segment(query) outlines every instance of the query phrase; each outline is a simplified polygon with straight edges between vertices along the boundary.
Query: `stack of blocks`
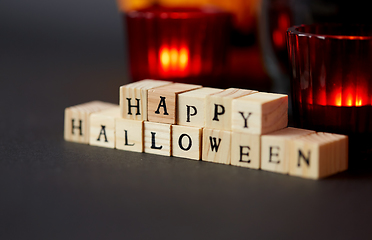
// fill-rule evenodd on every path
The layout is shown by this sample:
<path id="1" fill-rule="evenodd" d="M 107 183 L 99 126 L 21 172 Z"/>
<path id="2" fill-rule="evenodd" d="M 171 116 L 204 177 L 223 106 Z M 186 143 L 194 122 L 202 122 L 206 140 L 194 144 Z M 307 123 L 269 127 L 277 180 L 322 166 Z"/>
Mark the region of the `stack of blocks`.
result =
<path id="1" fill-rule="evenodd" d="M 175 83 L 157 80 L 143 80 L 138 82 L 131 83 L 120 87 L 120 105 L 113 104 L 96 101 L 66 108 L 65 113 L 65 140 L 116 149 L 192 159 L 269 171 L 307 178 L 318 179 L 346 170 L 348 166 L 348 136 L 326 133 L 319 133 L 309 130 L 287 127 L 288 117 L 288 95 L 267 93 L 249 90 L 230 88 L 225 90 L 205 87 L 198 85 Z"/>

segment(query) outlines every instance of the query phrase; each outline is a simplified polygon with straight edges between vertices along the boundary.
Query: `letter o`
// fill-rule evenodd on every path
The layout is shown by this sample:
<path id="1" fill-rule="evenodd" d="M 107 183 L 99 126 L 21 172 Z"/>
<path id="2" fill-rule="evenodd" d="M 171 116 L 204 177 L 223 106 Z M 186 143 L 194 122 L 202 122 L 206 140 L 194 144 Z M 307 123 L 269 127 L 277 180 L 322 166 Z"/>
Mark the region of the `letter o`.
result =
<path id="1" fill-rule="evenodd" d="M 185 151 L 191 150 L 190 149 L 192 145 L 192 140 L 190 136 L 186 134 L 181 134 L 183 135 L 180 135 L 178 143 L 180 148 Z M 182 140 L 185 136 L 188 138 L 189 142 L 188 146 L 185 148 L 183 147 Z"/>

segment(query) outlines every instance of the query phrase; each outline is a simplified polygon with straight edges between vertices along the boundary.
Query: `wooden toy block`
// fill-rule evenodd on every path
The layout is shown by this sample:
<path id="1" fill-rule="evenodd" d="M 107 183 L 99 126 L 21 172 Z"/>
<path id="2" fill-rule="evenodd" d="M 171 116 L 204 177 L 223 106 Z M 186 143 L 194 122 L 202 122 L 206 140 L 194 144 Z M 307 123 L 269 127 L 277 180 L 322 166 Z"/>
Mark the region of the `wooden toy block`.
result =
<path id="1" fill-rule="evenodd" d="M 119 101 L 121 112 L 122 119 L 123 118 L 137 120 L 147 120 L 147 112 L 148 90 L 151 89 L 171 84 L 173 82 L 156 80 L 147 79 L 140 81 L 131 83 L 120 87 L 119 94 Z"/>
<path id="2" fill-rule="evenodd" d="M 342 155 L 346 156 L 348 151 L 347 147 L 339 149 L 340 143 L 345 142 L 345 138 L 343 141 L 341 139 L 330 134 L 317 133 L 319 134 L 312 134 L 301 137 L 294 140 L 290 141 L 289 166 L 289 174 L 295 176 L 307 178 L 317 179 L 329 176 L 338 172 L 341 171 L 341 164 L 334 164 L 338 161 L 337 159 Z"/>
<path id="3" fill-rule="evenodd" d="M 180 157 L 197 160 L 201 160 L 202 144 L 202 128 L 176 125 L 172 125 L 172 156 Z"/>
<path id="4" fill-rule="evenodd" d="M 214 93 L 221 92 L 222 89 L 204 87 L 199 89 L 198 89 L 179 94 L 178 96 L 177 119 L 177 124 L 186 126 L 205 127 L 205 100 L 206 96 Z"/>
<path id="5" fill-rule="evenodd" d="M 305 135 L 314 134 L 315 131 L 308 130 L 289 127 L 261 136 L 261 169 L 263 170 L 275 172 L 285 174 L 289 174 L 289 141 L 300 137 Z"/>
<path id="6" fill-rule="evenodd" d="M 115 122 L 116 148 L 118 149 L 137 152 L 143 152 L 143 121 L 132 120 L 130 119 L 116 118 Z"/>
<path id="7" fill-rule="evenodd" d="M 118 105 L 115 104 L 98 101 L 93 101 L 78 105 L 69 107 L 65 109 L 64 120 L 64 140 L 69 141 L 88 144 L 89 142 L 90 120 L 90 114 L 104 110 Z"/>
<path id="8" fill-rule="evenodd" d="M 231 165 L 256 169 L 260 169 L 260 135 L 255 134 L 251 134 L 236 132 L 232 132 L 231 145 Z"/>
<path id="9" fill-rule="evenodd" d="M 203 128 L 203 138 L 202 145 L 203 143 L 202 154 L 202 160 L 205 161 L 217 163 L 230 164 L 231 156 L 231 132 L 229 131 L 220 130 L 207 128 Z"/>
<path id="10" fill-rule="evenodd" d="M 144 124 L 144 151 L 145 153 L 149 153 L 167 156 L 171 156 L 171 124 L 167 124 L 150 122 L 145 121 Z"/>
<path id="11" fill-rule="evenodd" d="M 246 95 L 252 94 L 258 92 L 256 91 L 249 90 L 230 88 L 219 92 L 212 94 L 206 96 L 205 101 L 206 101 L 205 108 L 205 126 L 209 128 L 219 129 L 224 130 L 231 130 L 232 104 L 232 100 Z"/>
<path id="12" fill-rule="evenodd" d="M 256 134 L 263 134 L 272 132 L 287 127 L 288 119 L 288 96 L 283 94 L 277 94 L 261 92 L 241 97 L 232 101 L 232 130 L 242 132 Z"/>
<path id="13" fill-rule="evenodd" d="M 197 85 L 178 83 L 174 83 L 172 84 L 157 88 L 148 90 L 148 120 L 152 122 L 175 124 L 177 123 L 176 117 L 177 95 L 181 93 L 200 88 L 203 86 Z"/>
<path id="14" fill-rule="evenodd" d="M 90 115 L 90 135 L 89 144 L 91 145 L 104 147 L 111 148 L 115 148 L 115 119 L 120 117 L 120 108 L 118 105 L 116 106 Z"/>

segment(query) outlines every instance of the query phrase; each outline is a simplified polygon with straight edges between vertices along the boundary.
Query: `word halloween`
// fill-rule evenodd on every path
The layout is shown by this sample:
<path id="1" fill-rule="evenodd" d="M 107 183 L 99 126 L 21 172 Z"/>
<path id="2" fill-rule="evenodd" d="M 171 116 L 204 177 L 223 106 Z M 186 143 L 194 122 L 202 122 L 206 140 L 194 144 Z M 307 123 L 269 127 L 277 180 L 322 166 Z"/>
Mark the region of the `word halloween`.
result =
<path id="1" fill-rule="evenodd" d="M 205 87 L 198 85 L 175 83 L 156 80 L 143 80 L 138 82 L 131 83 L 120 87 L 120 101 L 119 105 L 97 101 L 90 102 L 70 107 L 65 109 L 65 140 L 116 149 L 178 157 L 270 171 L 302 177 L 316 179 L 332 175 L 348 168 L 348 140 L 347 136 L 288 127 L 288 95 L 267 93 L 249 90 L 230 88 L 225 90 Z"/>

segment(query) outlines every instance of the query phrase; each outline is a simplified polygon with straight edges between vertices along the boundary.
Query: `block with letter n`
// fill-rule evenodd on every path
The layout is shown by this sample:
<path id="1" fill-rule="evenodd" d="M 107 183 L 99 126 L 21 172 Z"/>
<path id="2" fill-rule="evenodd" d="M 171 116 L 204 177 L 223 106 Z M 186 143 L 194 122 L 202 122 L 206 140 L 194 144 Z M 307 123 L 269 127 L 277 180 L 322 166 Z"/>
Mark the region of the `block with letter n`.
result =
<path id="1" fill-rule="evenodd" d="M 147 112 L 148 90 L 154 88 L 168 85 L 172 83 L 172 82 L 156 80 L 147 79 L 141 81 L 135 82 L 125 85 L 121 86 L 119 90 L 119 100 L 122 118 L 128 119 L 139 120 L 147 120 Z"/>
<path id="2" fill-rule="evenodd" d="M 205 161 L 217 163 L 230 164 L 231 156 L 231 132 L 229 131 L 220 130 L 216 129 L 204 128 L 203 131 L 203 141 L 202 156 L 202 160 Z"/>
<path id="3" fill-rule="evenodd" d="M 93 113 L 99 112 L 106 109 L 111 108 L 118 105 L 114 104 L 100 101 L 93 101 L 85 103 L 69 107 L 65 109 L 64 122 L 64 140 L 69 141 L 88 144 L 89 142 L 90 120 L 90 115 Z"/>
<path id="4" fill-rule="evenodd" d="M 333 134 L 327 133 L 316 133 L 308 135 L 290 141 L 289 164 L 289 174 L 295 176 L 306 178 L 317 179 L 329 176 L 341 171 L 345 170 L 345 164 L 344 162 L 347 158 L 348 150 L 347 143 L 348 139 L 347 136 L 341 135 L 334 136 Z"/>

